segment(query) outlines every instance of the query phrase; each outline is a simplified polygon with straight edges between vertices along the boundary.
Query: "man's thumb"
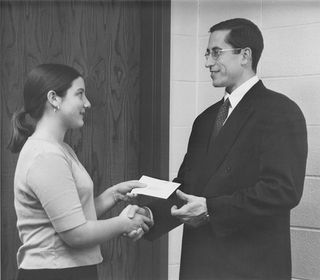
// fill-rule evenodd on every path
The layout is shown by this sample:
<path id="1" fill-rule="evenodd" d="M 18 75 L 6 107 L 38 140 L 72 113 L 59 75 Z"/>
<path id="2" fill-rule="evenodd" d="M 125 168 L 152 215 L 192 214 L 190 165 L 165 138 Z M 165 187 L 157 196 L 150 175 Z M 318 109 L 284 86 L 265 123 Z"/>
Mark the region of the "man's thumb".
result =
<path id="1" fill-rule="evenodd" d="M 185 201 L 188 201 L 189 199 L 189 195 L 188 195 L 180 190 L 177 190 L 176 193 L 178 197 L 179 198 Z"/>

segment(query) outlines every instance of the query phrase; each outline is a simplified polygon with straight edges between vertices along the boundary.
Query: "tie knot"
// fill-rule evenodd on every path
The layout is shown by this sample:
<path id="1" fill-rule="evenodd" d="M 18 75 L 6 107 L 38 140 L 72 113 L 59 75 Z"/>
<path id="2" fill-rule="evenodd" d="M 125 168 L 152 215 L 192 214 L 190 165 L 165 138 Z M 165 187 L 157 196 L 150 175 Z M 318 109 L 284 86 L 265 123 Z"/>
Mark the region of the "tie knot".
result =
<path id="1" fill-rule="evenodd" d="M 226 98 L 224 101 L 223 106 L 229 108 L 230 106 L 230 102 L 229 98 Z"/>

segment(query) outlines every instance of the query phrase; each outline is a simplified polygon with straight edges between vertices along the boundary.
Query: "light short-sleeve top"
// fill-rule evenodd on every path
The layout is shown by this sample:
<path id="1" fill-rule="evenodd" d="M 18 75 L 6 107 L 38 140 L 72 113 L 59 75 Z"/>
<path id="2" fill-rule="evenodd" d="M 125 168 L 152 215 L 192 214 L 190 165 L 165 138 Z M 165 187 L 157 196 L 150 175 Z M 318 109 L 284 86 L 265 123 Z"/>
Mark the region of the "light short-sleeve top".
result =
<path id="1" fill-rule="evenodd" d="M 17 254 L 18 268 L 31 269 L 56 268 L 63 268 L 97 264 L 101 262 L 102 258 L 99 245 L 80 249 L 70 247 L 60 238 L 59 233 L 82 225 L 88 220 L 97 220 L 93 194 L 93 183 L 89 175 L 78 159 L 71 147 L 65 143 L 61 144 L 33 137 L 29 137 L 22 149 L 19 156 L 14 177 L 14 201 L 17 218 L 17 226 L 20 239 L 22 243 Z"/>

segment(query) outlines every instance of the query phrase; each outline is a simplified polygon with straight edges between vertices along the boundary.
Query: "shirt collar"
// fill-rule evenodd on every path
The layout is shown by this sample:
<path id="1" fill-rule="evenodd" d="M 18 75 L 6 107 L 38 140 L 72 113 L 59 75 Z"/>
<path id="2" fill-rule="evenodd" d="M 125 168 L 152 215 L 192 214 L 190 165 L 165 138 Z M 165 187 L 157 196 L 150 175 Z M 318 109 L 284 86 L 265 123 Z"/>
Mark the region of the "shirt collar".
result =
<path id="1" fill-rule="evenodd" d="M 243 97 L 259 80 L 259 78 L 255 75 L 242 84 L 232 92 L 232 94 L 225 92 L 224 99 L 229 98 L 231 108 L 235 108 L 239 102 L 240 102 Z"/>

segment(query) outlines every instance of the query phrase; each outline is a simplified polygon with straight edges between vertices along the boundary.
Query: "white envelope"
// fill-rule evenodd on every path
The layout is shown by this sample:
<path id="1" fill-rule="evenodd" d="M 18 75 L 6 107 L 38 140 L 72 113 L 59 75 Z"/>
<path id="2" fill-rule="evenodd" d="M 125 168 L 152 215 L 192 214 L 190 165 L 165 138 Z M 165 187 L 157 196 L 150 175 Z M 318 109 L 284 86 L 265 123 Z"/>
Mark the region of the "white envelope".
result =
<path id="1" fill-rule="evenodd" d="M 147 184 L 147 187 L 142 188 L 138 188 L 132 189 L 131 193 L 139 194 L 143 194 L 143 195 L 161 198 L 166 199 L 181 185 L 178 183 L 162 180 L 147 176 L 143 175 L 140 179 L 139 181 L 143 183 Z"/>

